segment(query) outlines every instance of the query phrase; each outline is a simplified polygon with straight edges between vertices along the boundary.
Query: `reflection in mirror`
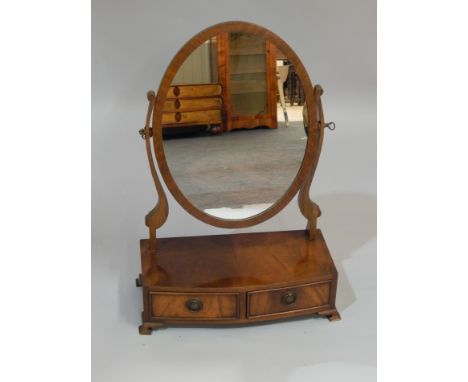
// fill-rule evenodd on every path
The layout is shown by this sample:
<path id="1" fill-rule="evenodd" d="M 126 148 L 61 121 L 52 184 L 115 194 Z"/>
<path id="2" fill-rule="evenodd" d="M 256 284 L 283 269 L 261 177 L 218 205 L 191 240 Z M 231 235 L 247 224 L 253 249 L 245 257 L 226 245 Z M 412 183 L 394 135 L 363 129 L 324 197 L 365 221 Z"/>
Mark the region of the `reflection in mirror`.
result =
<path id="1" fill-rule="evenodd" d="M 300 80 L 287 57 L 268 41 L 258 36 L 242 33 L 224 33 L 210 39 L 196 48 L 179 68 L 172 81 L 163 108 L 162 123 L 165 155 L 170 172 L 179 189 L 194 206 L 208 214 L 225 219 L 242 219 L 256 215 L 270 207 L 282 197 L 295 178 L 301 165 L 307 142 L 303 117 L 305 97 Z"/>
<path id="2" fill-rule="evenodd" d="M 177 72 L 172 81 L 172 85 L 182 85 L 216 83 L 218 82 L 217 73 L 217 64 L 216 37 L 214 37 L 206 41 L 194 50 Z"/>

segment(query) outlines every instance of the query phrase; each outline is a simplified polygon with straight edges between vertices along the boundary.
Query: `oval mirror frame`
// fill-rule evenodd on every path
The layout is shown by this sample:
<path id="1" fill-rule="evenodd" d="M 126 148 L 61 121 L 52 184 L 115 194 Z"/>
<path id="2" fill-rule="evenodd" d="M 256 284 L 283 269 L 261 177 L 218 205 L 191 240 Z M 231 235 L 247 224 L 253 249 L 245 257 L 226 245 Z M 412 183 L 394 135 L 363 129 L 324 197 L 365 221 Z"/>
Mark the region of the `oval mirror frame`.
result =
<path id="1" fill-rule="evenodd" d="M 323 131 L 317 124 L 317 107 L 314 97 L 313 87 L 306 70 L 299 58 L 288 44 L 271 31 L 252 23 L 237 21 L 231 21 L 214 25 L 200 32 L 189 40 L 177 53 L 171 61 L 162 79 L 157 93 L 152 120 L 153 134 L 153 145 L 159 169 L 167 187 L 178 203 L 190 214 L 196 218 L 210 225 L 222 228 L 241 228 L 253 226 L 263 222 L 280 212 L 292 199 L 306 181 L 310 182 L 315 171 L 320 153 Z M 263 37 L 271 42 L 286 55 L 294 67 L 303 87 L 306 101 L 308 116 L 307 126 L 308 132 L 308 140 L 301 165 L 292 183 L 283 195 L 271 206 L 258 214 L 242 219 L 225 219 L 208 214 L 194 206 L 181 191 L 171 173 L 164 152 L 162 125 L 162 114 L 163 104 L 173 79 L 179 68 L 190 54 L 202 43 L 212 37 L 224 32 L 243 32 Z"/>

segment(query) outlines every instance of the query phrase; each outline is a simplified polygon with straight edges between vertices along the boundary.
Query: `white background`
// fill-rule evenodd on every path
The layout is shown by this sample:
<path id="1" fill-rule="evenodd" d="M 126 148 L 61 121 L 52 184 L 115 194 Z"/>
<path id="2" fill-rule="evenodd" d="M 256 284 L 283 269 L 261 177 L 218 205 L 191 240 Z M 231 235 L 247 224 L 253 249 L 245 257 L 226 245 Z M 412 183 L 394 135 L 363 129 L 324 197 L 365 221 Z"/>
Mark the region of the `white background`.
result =
<path id="1" fill-rule="evenodd" d="M 90 101 L 89 3 L 77 2 L 16 2 L 2 8 L 0 25 L 3 51 L 1 77 L 1 168 L 3 177 L 1 230 L 2 234 L 1 276 L 2 306 L 1 324 L 2 379 L 11 381 L 36 379 L 79 381 L 90 380 L 90 241 Z M 466 381 L 465 359 L 466 327 L 463 319 L 466 315 L 465 295 L 466 243 L 466 95 L 466 9 L 457 1 L 411 3 L 394 1 L 379 7 L 379 162 L 379 263 L 379 379 L 383 381 L 430 380 Z M 189 353 L 194 359 L 193 363 L 177 364 L 179 347 L 175 351 L 159 346 L 169 373 L 190 371 L 190 366 L 201 364 L 214 373 L 224 371 L 228 377 L 217 376 L 218 380 L 242 380 L 236 358 L 240 353 L 224 348 L 232 363 L 213 364 L 198 347 L 201 342 L 197 341 Z M 137 361 L 142 374 L 153 380 L 171 380 L 172 375 L 151 374 L 158 359 L 145 357 L 145 346 L 138 350 L 129 350 L 127 354 Z M 313 192 L 326 183 L 325 156 L 334 154 L 331 148 L 340 125 L 327 140 Z M 328 380 L 350 380 L 349 376 L 366 376 L 364 369 L 350 365 L 344 375 L 336 375 Z M 314 349 L 315 343 L 307 341 L 317 357 L 341 350 L 333 344 Z M 322 341 L 332 330 L 330 324 L 309 319 L 307 326 L 320 326 Z M 120 333 L 110 328 L 99 328 L 113 345 L 118 344 Z M 291 44 L 307 65 L 316 65 L 317 59 L 307 63 L 303 53 L 281 29 L 276 31 Z M 297 367 L 289 377 L 307 380 L 307 368 Z M 279 359 L 264 359 L 260 366 L 282 368 Z M 314 83 L 320 81 L 329 95 L 329 86 L 308 66 Z M 267 325 L 250 330 L 262 342 Z M 298 322 L 283 326 L 273 325 L 275 334 L 289 330 Z M 344 370 L 328 362 L 329 370 L 314 369 L 319 373 Z M 151 191 L 149 177 L 147 189 L 138 185 L 142 199 Z M 283 355 L 295 348 L 283 340 L 275 345 L 284 345 Z M 151 338 L 156 349 L 162 338 L 155 333 Z M 126 380 L 136 379 L 140 374 L 120 374 Z M 331 233 L 337 220 L 334 216 L 326 231 Z M 110 375 L 98 374 L 95 380 L 110 380 Z M 162 336 L 174 336 L 173 329 L 167 329 Z M 229 332 L 218 330 L 219 341 Z M 284 18 L 284 25 L 291 24 L 295 18 Z M 96 305 L 108 305 L 110 300 L 101 300 Z M 125 235 L 138 235 L 136 231 L 125 231 Z M 129 262 L 129 273 L 133 272 L 135 264 Z M 341 185 L 343 173 L 334 180 Z M 146 212 L 146 198 L 140 212 Z M 274 28 L 266 22 L 256 21 L 267 27 Z M 293 339 L 300 341 L 302 334 L 298 333 Z M 120 368 L 125 371 L 125 357 Z M 359 346 L 359 340 L 348 345 Z M 327 36 L 323 28 L 321 39 Z M 112 348 L 107 355 L 112 360 Z"/>
<path id="2" fill-rule="evenodd" d="M 267 380 L 273 382 L 335 379 L 347 374 L 348 380 L 371 381 L 375 378 L 376 356 L 376 7 L 373 1 L 330 1 L 325 4 L 297 0 L 286 4 L 282 1 L 219 1 L 174 2 L 165 3 L 146 0 L 121 2 L 97 0 L 93 3 L 92 72 L 92 240 L 93 374 L 95 381 L 126 381 L 132 378 L 140 380 L 203 381 L 249 381 Z M 320 83 L 325 90 L 323 99 L 327 120 L 334 120 L 338 127 L 334 132 L 327 131 L 320 161 L 311 194 L 322 210 L 323 216 L 319 221 L 340 275 L 337 306 L 344 320 L 332 325 L 326 320 L 304 320 L 268 325 L 219 329 L 170 328 L 156 332 L 150 337 L 139 337 L 137 332 L 142 306 L 141 290 L 134 287 L 134 279 L 140 271 L 139 240 L 148 236 L 143 217 L 154 206 L 156 199 L 143 142 L 136 131 L 143 126 L 147 105 L 145 94 L 148 89 L 156 90 L 167 66 L 179 48 L 201 29 L 227 20 L 243 20 L 257 23 L 275 32 L 291 45 L 304 63 L 314 84 Z M 306 225 L 295 200 L 283 211 L 265 223 L 243 230 L 224 230 L 211 227 L 193 218 L 179 206 L 169 194 L 169 218 L 157 233 L 158 237 L 253 231 L 272 231 L 304 229 Z"/>

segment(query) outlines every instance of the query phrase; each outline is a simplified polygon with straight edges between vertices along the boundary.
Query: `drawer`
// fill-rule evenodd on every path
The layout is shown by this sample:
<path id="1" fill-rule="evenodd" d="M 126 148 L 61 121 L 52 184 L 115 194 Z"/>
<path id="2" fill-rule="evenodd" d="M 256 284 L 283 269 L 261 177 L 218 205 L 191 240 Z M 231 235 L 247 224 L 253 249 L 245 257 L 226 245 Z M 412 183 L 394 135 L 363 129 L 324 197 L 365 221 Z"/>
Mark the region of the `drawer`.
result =
<path id="1" fill-rule="evenodd" d="M 171 86 L 168 91 L 167 98 L 185 98 L 208 97 L 213 97 L 221 95 L 221 86 L 218 84 L 207 84 L 205 85 L 187 85 Z"/>
<path id="2" fill-rule="evenodd" d="M 202 110 L 217 109 L 222 109 L 222 99 L 218 97 L 212 98 L 204 98 L 182 99 L 173 99 L 165 101 L 163 107 L 163 112 L 192 111 Z"/>
<path id="3" fill-rule="evenodd" d="M 150 300 L 151 314 L 152 318 L 179 319 L 198 319 L 205 320 L 234 319 L 239 317 L 239 295 L 234 293 L 216 293 L 206 294 L 184 293 L 160 292 L 150 292 L 149 296 Z"/>
<path id="4" fill-rule="evenodd" d="M 179 112 L 171 113 L 162 113 L 162 124 L 191 124 L 195 125 L 202 124 L 217 124 L 222 122 L 222 110 L 207 110 L 205 111 Z"/>
<path id="5" fill-rule="evenodd" d="M 325 306 L 329 304 L 331 286 L 331 282 L 308 284 L 299 286 L 269 290 L 256 291 L 248 293 L 248 317 L 253 318 L 253 317 L 262 316 L 292 312 L 297 312 Z"/>

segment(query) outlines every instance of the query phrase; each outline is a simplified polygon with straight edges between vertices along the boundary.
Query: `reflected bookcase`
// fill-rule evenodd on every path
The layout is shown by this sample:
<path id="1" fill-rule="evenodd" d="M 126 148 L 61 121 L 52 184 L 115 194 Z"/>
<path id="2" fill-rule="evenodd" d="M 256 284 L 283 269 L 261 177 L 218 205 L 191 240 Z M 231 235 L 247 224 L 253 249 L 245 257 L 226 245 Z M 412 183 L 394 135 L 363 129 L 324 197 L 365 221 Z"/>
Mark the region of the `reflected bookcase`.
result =
<path id="1" fill-rule="evenodd" d="M 223 94 L 226 116 L 226 130 L 245 128 L 251 128 L 259 126 L 267 126 L 271 128 L 277 128 L 277 104 L 276 99 L 277 95 L 276 72 L 276 50 L 274 45 L 269 41 L 251 34 L 230 32 L 219 35 L 217 40 L 218 44 L 218 77 L 223 88 Z"/>

